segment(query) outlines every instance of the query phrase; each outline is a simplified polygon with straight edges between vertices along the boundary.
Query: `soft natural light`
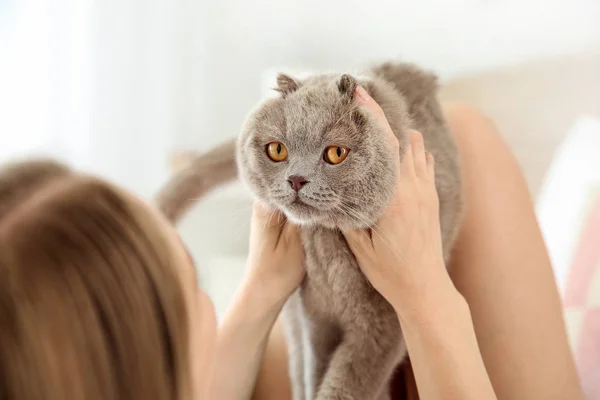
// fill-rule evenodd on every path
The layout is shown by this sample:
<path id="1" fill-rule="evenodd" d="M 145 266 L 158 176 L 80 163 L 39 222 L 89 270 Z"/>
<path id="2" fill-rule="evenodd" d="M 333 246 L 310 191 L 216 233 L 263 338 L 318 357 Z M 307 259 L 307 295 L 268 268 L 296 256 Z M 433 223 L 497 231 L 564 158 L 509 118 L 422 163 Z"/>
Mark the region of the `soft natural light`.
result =
<path id="1" fill-rule="evenodd" d="M 0 118 L 0 157 L 4 158 L 20 154 L 25 151 L 41 151 L 48 150 L 53 139 L 50 134 L 51 116 L 51 100 L 52 82 L 51 75 L 52 57 L 49 7 L 49 3 L 44 1 L 21 2 L 7 1 L 0 16 L 0 22 L 4 25 L 3 34 L 0 38 L 0 54 L 2 58 L 0 65 Z"/>

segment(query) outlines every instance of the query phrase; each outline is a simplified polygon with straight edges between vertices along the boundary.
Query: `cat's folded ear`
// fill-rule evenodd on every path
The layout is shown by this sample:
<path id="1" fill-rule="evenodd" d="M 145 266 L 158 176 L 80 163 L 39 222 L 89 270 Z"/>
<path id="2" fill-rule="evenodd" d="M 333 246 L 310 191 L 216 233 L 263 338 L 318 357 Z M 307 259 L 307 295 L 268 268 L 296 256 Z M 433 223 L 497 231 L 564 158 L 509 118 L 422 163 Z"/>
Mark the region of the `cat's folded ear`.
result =
<path id="1" fill-rule="evenodd" d="M 281 93 L 284 98 L 291 93 L 295 92 L 300 87 L 300 83 L 297 80 L 290 76 L 282 73 L 277 74 L 277 86 L 275 90 Z"/>
<path id="2" fill-rule="evenodd" d="M 338 88 L 341 94 L 347 97 L 351 101 L 354 95 L 354 93 L 358 85 L 356 79 L 352 76 L 348 74 L 343 74 L 338 83 Z"/>

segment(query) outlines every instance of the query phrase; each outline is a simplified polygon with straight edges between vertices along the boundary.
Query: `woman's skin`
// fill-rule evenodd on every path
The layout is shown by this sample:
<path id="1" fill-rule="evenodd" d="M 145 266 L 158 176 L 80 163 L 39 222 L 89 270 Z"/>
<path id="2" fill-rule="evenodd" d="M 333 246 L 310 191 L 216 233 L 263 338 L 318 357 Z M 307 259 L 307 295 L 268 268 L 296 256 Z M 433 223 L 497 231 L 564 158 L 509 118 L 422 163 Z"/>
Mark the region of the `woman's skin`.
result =
<path id="1" fill-rule="evenodd" d="M 303 249 L 300 241 L 298 227 L 287 222 L 281 213 L 274 211 L 268 211 L 256 202 L 253 208 L 250 237 L 250 248 L 245 277 L 219 328 L 216 349 L 216 360 L 209 399 L 249 399 L 252 394 L 271 330 L 286 300 L 302 281 L 305 275 Z"/>
<path id="2" fill-rule="evenodd" d="M 450 270 L 453 282 L 469 304 L 481 353 L 496 393 L 499 399 L 584 399 L 569 345 L 562 313 L 562 307 L 548 254 L 537 221 L 525 179 L 515 158 L 492 122 L 476 110 L 464 106 L 450 105 L 445 108 L 448 121 L 459 146 L 463 168 L 467 213 L 456 245 Z"/>
<path id="3" fill-rule="evenodd" d="M 286 300 L 298 286 L 305 276 L 302 247 L 297 226 L 287 223 L 283 214 L 267 210 L 256 202 L 253 208 L 250 241 L 250 250 L 244 279 L 223 320 L 218 327 L 212 302 L 206 294 L 199 288 L 194 265 L 178 234 L 167 220 L 156 210 L 151 210 L 166 237 L 177 250 L 181 261 L 176 266 L 179 270 L 190 315 L 191 359 L 195 398 L 229 400 L 249 399 L 252 394 L 271 330 Z M 137 200 L 143 208 L 147 206 Z"/>
<path id="4" fill-rule="evenodd" d="M 196 399 L 205 399 L 212 398 L 208 396 L 215 357 L 215 345 L 217 334 L 217 323 L 213 304 L 209 297 L 199 288 L 197 276 L 194 264 L 187 250 L 183 245 L 179 235 L 172 225 L 158 210 L 123 190 L 124 195 L 129 196 L 142 207 L 148 210 L 150 216 L 155 218 L 157 227 L 164 233 L 164 237 L 174 249 L 179 261 L 174 266 L 178 271 L 189 314 L 190 350 L 192 363 L 191 368 L 193 391 Z"/>
<path id="5" fill-rule="evenodd" d="M 344 234 L 366 277 L 396 310 L 408 347 L 417 388 L 422 399 L 583 399 L 562 319 L 562 309 L 549 260 L 537 223 L 525 181 L 515 160 L 491 122 L 476 111 L 461 106 L 446 106 L 445 111 L 452 132 L 459 146 L 464 175 L 464 188 L 467 210 L 448 273 L 443 261 L 439 228 L 437 195 L 433 180 L 434 160 L 425 153 L 421 134 L 411 132 L 410 148 L 400 164 L 395 196 L 378 223 L 380 235 L 369 236 L 363 231 L 348 231 Z M 252 217 L 250 248 L 245 277 L 225 317 L 218 327 L 211 301 L 198 286 L 194 265 L 175 230 L 157 210 L 151 211 L 165 237 L 177 252 L 179 260 L 174 267 L 178 268 L 189 312 L 192 369 L 195 399 L 238 400 L 252 398 L 258 400 L 283 400 L 291 398 L 287 368 L 287 352 L 281 328 L 276 322 L 282 306 L 305 276 L 303 253 L 297 227 L 287 222 L 284 216 L 255 204 Z M 398 152 L 398 145 L 380 108 L 363 90 L 356 94 L 362 107 L 380 117 L 383 135 Z M 140 207 L 149 207 L 138 200 Z"/>
<path id="6" fill-rule="evenodd" d="M 381 293 L 396 311 L 411 358 L 419 395 L 425 399 L 464 399 L 491 400 L 496 398 L 479 350 L 468 306 L 464 299 L 454 286 L 447 272 L 443 256 L 439 217 L 439 205 L 435 182 L 433 156 L 425 152 L 423 138 L 419 132 L 410 132 L 410 144 L 397 168 L 396 192 L 390 204 L 384 211 L 378 223 L 378 235 L 370 235 L 364 230 L 345 231 L 344 235 L 362 270 L 375 289 Z M 361 104 L 384 120 L 383 112 L 378 106 L 363 90 L 359 90 Z M 398 159 L 399 145 L 389 125 L 385 124 L 384 132 Z"/>
<path id="7" fill-rule="evenodd" d="M 344 232 L 367 278 L 395 308 L 406 338 L 419 394 L 422 399 L 454 398 L 467 399 L 583 399 L 565 332 L 559 298 L 551 269 L 523 177 L 514 159 L 492 124 L 478 112 L 453 105 L 446 108 L 447 117 L 460 149 L 464 172 L 467 212 L 453 257 L 450 279 L 442 260 L 436 195 L 432 181 L 433 160 L 426 158 L 420 135 L 415 132 L 411 138 L 411 152 L 401 165 L 396 196 L 379 224 L 392 247 L 368 238 L 364 232 Z M 290 399 L 285 343 L 279 324 L 270 336 L 283 303 L 304 277 L 303 256 L 296 227 L 286 222 L 283 215 L 270 213 L 257 204 L 253 213 L 249 256 L 246 276 L 215 336 L 216 322 L 210 301 L 202 291 L 190 285 L 192 332 L 194 339 L 194 370 L 198 398 L 239 399 L 251 398 L 261 400 Z M 193 267 L 189 261 L 182 261 L 184 280 L 195 282 Z M 367 96 L 360 100 L 370 112 L 380 113 L 379 107 Z M 176 242 L 176 233 L 164 222 Z M 383 127 L 389 128 L 381 113 Z"/>
<path id="8" fill-rule="evenodd" d="M 449 268 L 452 282 L 460 295 L 457 299 L 438 263 L 438 279 L 423 282 L 424 271 L 402 266 L 402 259 L 396 265 L 362 261 L 361 267 L 376 286 L 376 279 L 405 285 L 411 282 L 419 288 L 416 292 L 427 289 L 433 296 L 415 296 L 409 301 L 410 292 L 404 294 L 404 304 L 411 305 L 421 322 L 409 323 L 409 317 L 405 318 L 403 324 L 421 399 L 436 398 L 436 391 L 448 383 L 464 384 L 452 380 L 460 378 L 446 373 L 471 371 L 482 394 L 487 392 L 486 376 L 481 371 L 481 358 L 498 399 L 583 399 L 562 316 L 562 309 L 551 266 L 537 222 L 524 177 L 515 159 L 492 122 L 476 110 L 458 105 L 447 105 L 443 108 L 451 130 L 459 147 L 463 172 L 466 213 Z M 271 335 L 253 396 L 255 400 L 291 399 L 287 370 L 286 346 L 281 325 L 277 323 Z M 443 358 L 430 361 L 433 345 L 447 348 Z M 436 296 L 432 285 L 446 286 Z M 410 381 L 412 374 L 409 366 L 407 387 L 415 389 Z M 403 246 L 400 236 L 391 240 L 398 246 Z M 452 312 L 458 319 L 447 321 Z M 398 303 L 397 309 L 404 307 Z"/>

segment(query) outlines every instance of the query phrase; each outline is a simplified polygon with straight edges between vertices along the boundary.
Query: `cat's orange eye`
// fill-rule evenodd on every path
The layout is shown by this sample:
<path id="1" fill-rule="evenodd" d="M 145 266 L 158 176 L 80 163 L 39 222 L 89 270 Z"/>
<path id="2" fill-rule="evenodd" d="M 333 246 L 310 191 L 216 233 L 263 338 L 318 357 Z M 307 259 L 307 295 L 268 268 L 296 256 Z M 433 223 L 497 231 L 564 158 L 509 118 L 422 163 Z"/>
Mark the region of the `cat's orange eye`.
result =
<path id="1" fill-rule="evenodd" d="M 268 156 L 272 161 L 279 162 L 286 160 L 288 156 L 288 151 L 284 144 L 280 142 L 272 142 L 267 145 L 266 151 Z"/>
<path id="2" fill-rule="evenodd" d="M 342 146 L 330 146 L 325 149 L 324 155 L 324 159 L 329 163 L 335 165 L 343 162 L 346 158 L 350 150 L 346 147 Z"/>

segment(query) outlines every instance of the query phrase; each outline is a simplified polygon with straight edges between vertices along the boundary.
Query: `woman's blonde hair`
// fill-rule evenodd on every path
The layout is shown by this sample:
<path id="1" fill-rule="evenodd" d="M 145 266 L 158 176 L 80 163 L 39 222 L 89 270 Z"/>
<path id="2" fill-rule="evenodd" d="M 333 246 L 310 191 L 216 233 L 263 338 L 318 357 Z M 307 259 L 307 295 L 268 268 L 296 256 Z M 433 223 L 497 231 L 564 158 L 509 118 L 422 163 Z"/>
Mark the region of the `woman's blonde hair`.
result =
<path id="1" fill-rule="evenodd" d="M 175 269 L 176 255 L 151 213 L 133 199 L 103 181 L 72 172 L 62 165 L 49 161 L 19 163 L 0 169 L 0 400 L 53 399 L 126 399 L 137 400 L 190 398 L 188 318 L 181 279 Z"/>

